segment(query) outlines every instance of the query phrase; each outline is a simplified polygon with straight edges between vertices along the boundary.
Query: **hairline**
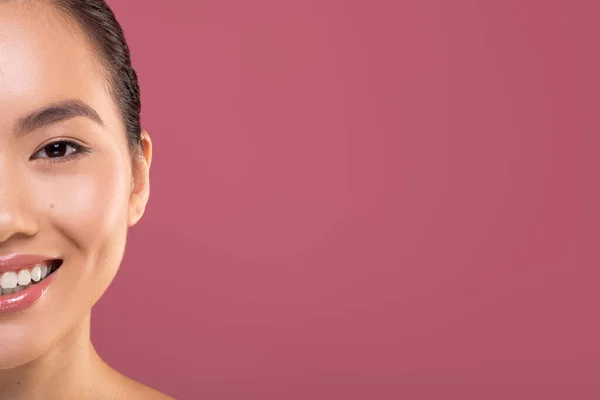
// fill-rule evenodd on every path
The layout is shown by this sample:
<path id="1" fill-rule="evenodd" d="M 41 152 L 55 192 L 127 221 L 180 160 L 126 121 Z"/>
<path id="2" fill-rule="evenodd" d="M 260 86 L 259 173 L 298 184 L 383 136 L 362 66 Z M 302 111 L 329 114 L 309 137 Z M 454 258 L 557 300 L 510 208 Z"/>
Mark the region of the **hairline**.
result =
<path id="1" fill-rule="evenodd" d="M 67 23 L 71 27 L 73 35 L 78 35 L 83 38 L 89 51 L 98 62 L 95 66 L 91 63 L 92 72 L 101 80 L 104 89 L 111 99 L 111 107 L 113 111 L 118 118 L 122 132 L 125 136 L 127 145 L 132 153 L 136 154 L 140 152 L 139 146 L 131 147 L 129 141 L 129 135 L 126 120 L 127 116 L 123 114 L 120 105 L 120 97 L 117 72 L 113 70 L 110 65 L 110 61 L 107 55 L 103 53 L 101 43 L 95 35 L 87 29 L 83 22 L 69 9 L 62 4 L 61 0 L 45 0 L 45 2 L 53 8 L 59 11 L 58 13 Z"/>

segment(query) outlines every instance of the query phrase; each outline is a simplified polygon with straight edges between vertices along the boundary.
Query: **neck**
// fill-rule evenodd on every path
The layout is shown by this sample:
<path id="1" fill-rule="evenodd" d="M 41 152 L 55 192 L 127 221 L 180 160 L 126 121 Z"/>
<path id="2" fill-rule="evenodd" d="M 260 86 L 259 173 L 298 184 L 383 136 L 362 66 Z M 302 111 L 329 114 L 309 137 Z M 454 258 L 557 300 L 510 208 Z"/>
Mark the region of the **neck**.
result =
<path id="1" fill-rule="evenodd" d="M 87 398 L 93 387 L 101 377 L 104 365 L 92 346 L 90 336 L 90 315 L 87 316 L 44 354 L 26 364 L 12 369 L 0 371 L 0 398 L 8 400 L 76 399 Z"/>

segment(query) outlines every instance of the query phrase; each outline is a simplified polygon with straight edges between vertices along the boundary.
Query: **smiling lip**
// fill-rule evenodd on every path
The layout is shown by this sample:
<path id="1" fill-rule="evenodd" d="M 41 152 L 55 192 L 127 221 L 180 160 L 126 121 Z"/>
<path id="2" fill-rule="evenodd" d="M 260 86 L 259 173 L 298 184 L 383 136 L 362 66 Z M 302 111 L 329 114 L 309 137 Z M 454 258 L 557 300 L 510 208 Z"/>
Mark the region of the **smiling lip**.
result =
<path id="1" fill-rule="evenodd" d="M 54 279 L 57 271 L 55 271 L 40 282 L 29 286 L 25 289 L 17 293 L 4 295 L 0 295 L 0 313 L 11 311 L 23 310 L 35 304 L 45 293 Z M 26 268 L 31 268 L 37 264 L 53 260 L 57 258 L 39 255 L 23 254 L 12 254 L 7 256 L 0 256 L 0 277 L 4 272 L 15 271 Z"/>

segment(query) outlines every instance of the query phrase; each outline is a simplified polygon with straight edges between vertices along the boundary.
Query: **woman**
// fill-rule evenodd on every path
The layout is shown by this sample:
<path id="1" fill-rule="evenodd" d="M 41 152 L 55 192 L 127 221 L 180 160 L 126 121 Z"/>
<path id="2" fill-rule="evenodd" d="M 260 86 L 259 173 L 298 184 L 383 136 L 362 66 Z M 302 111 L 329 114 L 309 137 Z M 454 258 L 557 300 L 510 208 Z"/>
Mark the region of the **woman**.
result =
<path id="1" fill-rule="evenodd" d="M 140 105 L 138 83 L 120 26 L 104 0 L 0 0 L 0 288 L 0 399 L 128 399 L 166 399 L 170 398 L 116 372 L 100 359 L 90 342 L 90 314 L 92 306 L 102 295 L 115 275 L 123 256 L 128 228 L 137 223 L 144 211 L 149 195 L 149 171 L 152 155 L 150 136 L 140 129 Z"/>

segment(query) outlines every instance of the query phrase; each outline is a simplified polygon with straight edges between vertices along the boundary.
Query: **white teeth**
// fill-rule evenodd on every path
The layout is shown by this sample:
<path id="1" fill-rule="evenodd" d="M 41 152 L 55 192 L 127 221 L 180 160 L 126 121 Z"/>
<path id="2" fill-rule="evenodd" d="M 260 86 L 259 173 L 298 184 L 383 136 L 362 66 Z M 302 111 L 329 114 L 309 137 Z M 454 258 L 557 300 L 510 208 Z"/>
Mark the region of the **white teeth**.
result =
<path id="1" fill-rule="evenodd" d="M 18 285 L 20 285 L 24 286 L 28 285 L 31 281 L 30 271 L 27 269 L 23 269 L 18 272 L 17 277 L 17 281 Z"/>
<path id="2" fill-rule="evenodd" d="M 24 269 L 17 271 L 11 271 L 1 274 L 0 279 L 0 296 L 3 295 L 17 293 L 25 289 L 32 284 L 36 283 L 47 277 L 51 271 L 51 267 L 44 264 L 39 264 L 30 269 Z"/>
<path id="3" fill-rule="evenodd" d="M 17 285 L 17 273 L 13 271 L 9 271 L 11 272 L 5 272 L 0 278 L 0 286 L 4 289 L 14 289 Z"/>
<path id="4" fill-rule="evenodd" d="M 32 280 L 36 282 L 40 281 L 42 277 L 41 274 L 41 266 L 39 265 L 37 265 L 31 269 L 30 275 Z M 1 282 L 0 280 L 0 284 L 1 286 Z"/>

